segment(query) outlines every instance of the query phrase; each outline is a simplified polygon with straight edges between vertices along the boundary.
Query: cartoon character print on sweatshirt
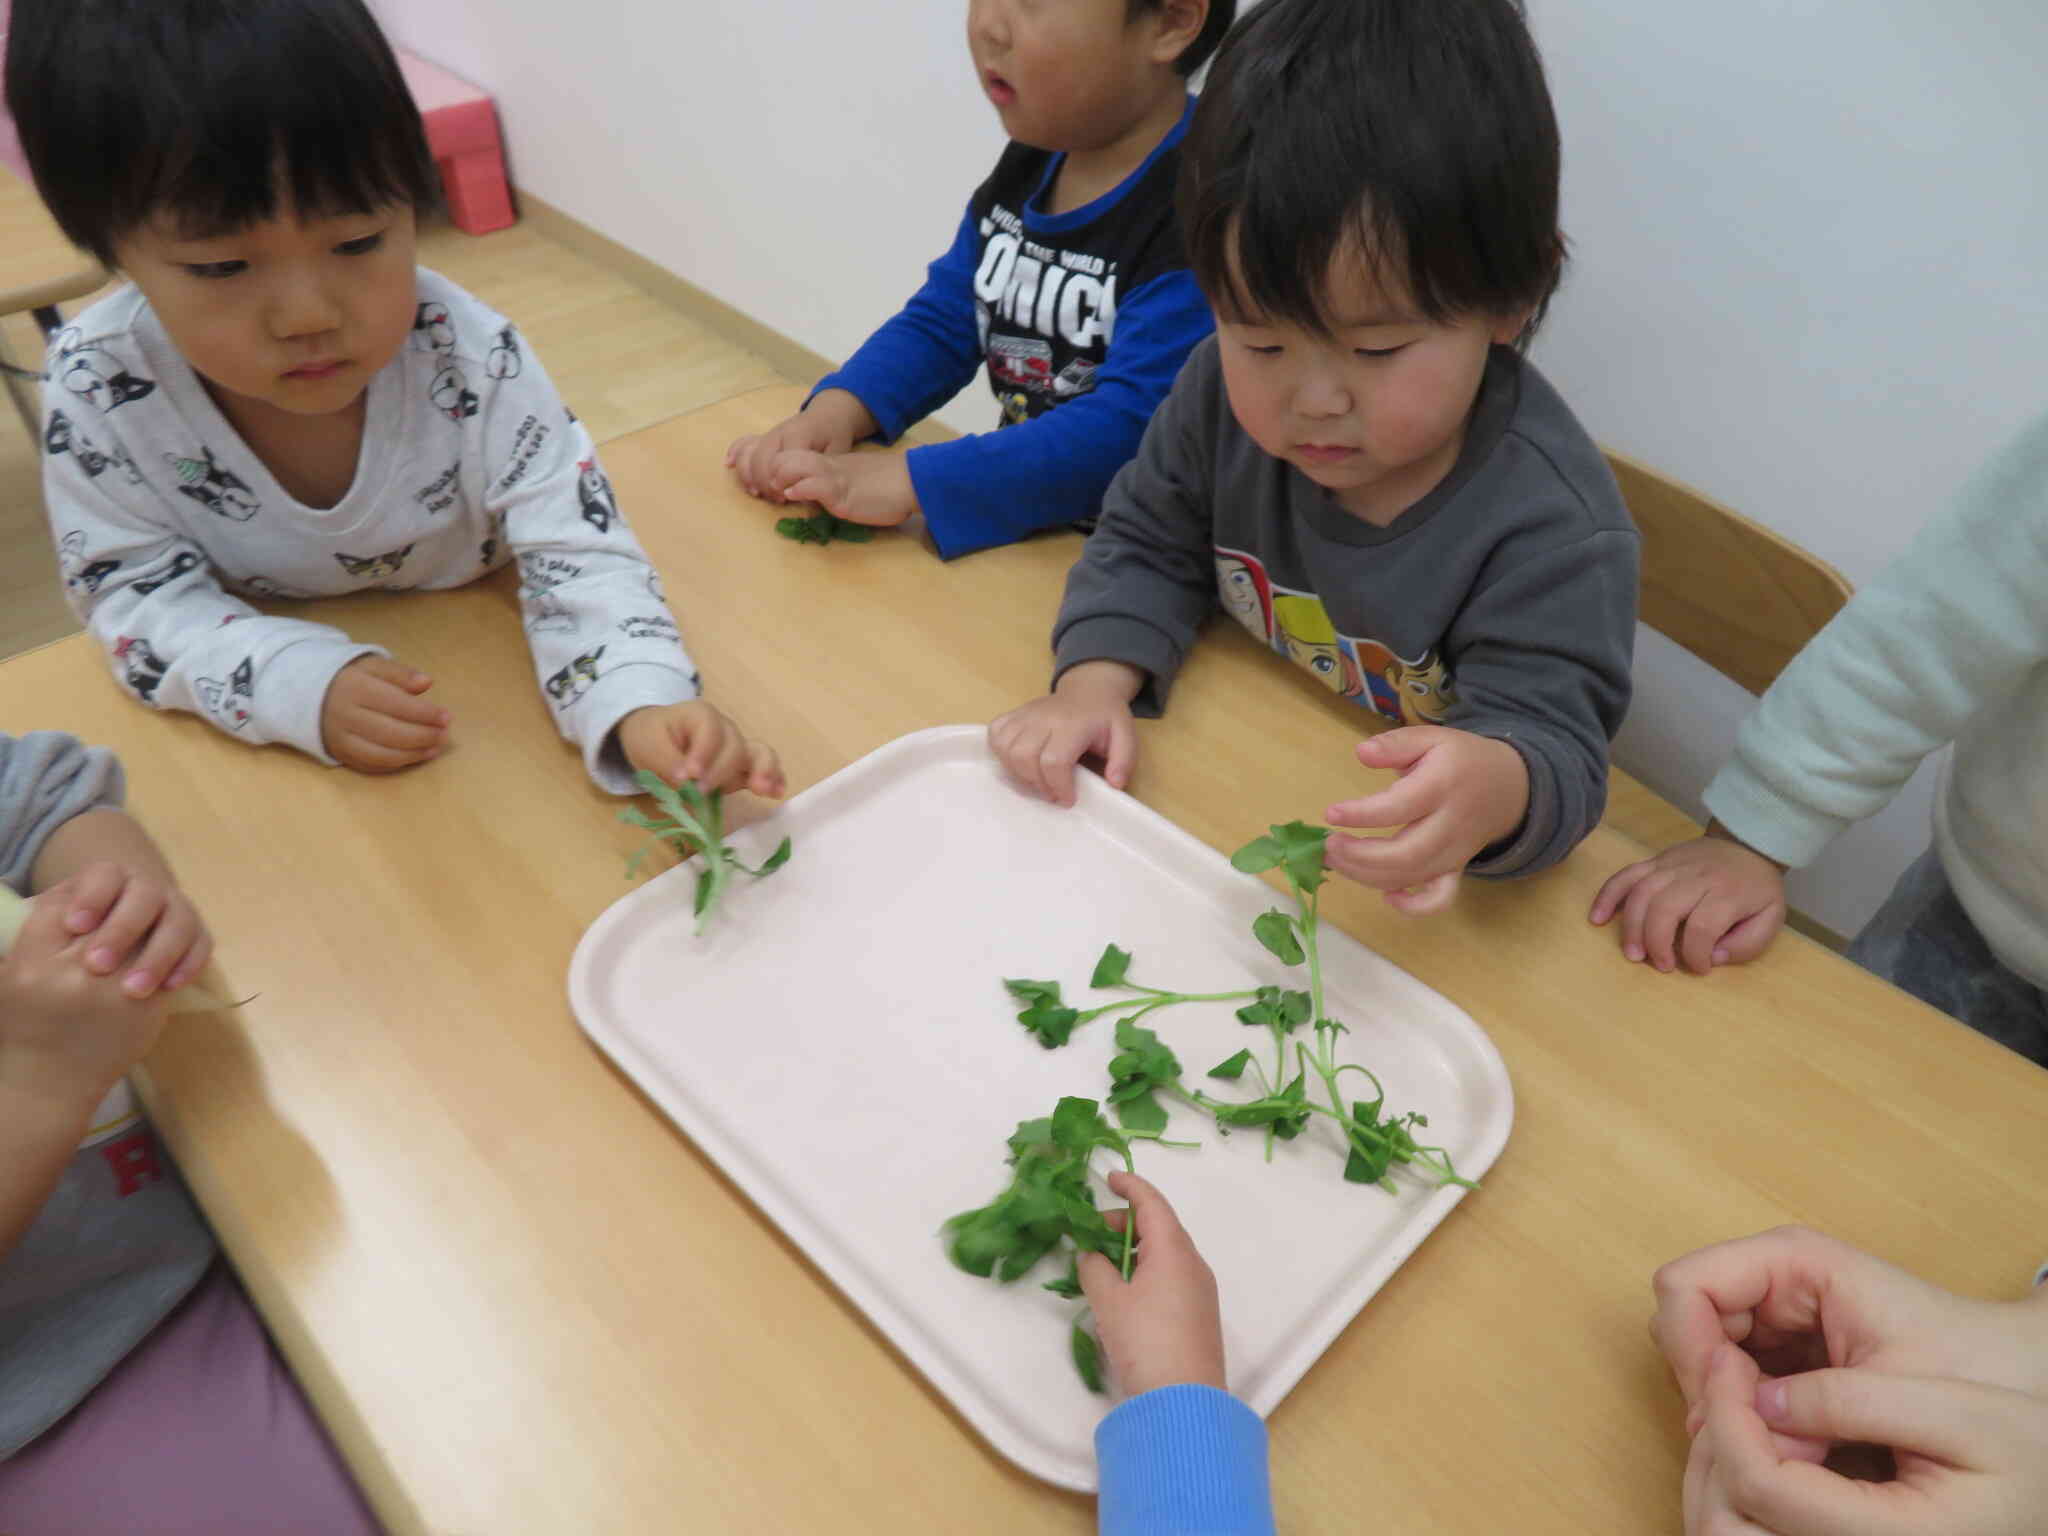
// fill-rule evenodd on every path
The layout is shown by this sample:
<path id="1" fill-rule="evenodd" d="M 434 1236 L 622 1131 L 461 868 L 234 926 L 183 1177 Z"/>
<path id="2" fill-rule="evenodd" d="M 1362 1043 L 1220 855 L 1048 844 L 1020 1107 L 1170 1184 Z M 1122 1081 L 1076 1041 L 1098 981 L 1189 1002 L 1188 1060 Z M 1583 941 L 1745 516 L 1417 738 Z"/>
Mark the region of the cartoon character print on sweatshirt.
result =
<path id="1" fill-rule="evenodd" d="M 1273 644 L 1273 620 L 1270 582 L 1262 563 L 1253 555 L 1217 546 L 1214 553 L 1218 594 L 1224 609 L 1264 645 Z"/>
<path id="2" fill-rule="evenodd" d="M 506 513 L 501 509 L 490 514 L 486 537 L 481 541 L 479 551 L 480 566 L 486 571 L 493 569 L 505 547 L 505 529 Z"/>
<path id="3" fill-rule="evenodd" d="M 544 689 L 559 711 L 576 703 L 596 680 L 599 674 L 598 663 L 607 648 L 603 644 L 579 656 L 547 678 Z"/>
<path id="4" fill-rule="evenodd" d="M 279 600 L 302 600 L 316 596 L 312 592 L 276 581 L 261 575 L 254 575 L 234 581 L 234 585 L 245 591 L 267 598 Z"/>
<path id="5" fill-rule="evenodd" d="M 167 664 L 155 654 L 145 638 L 120 635 L 113 648 L 113 657 L 122 664 L 125 683 L 141 701 L 152 708 L 157 707 L 154 695 L 167 670 Z"/>
<path id="6" fill-rule="evenodd" d="M 538 589 L 529 599 L 526 629 L 530 634 L 573 632 L 576 626 L 574 616 L 552 589 Z"/>
<path id="7" fill-rule="evenodd" d="M 365 558 L 342 553 L 335 553 L 335 559 L 351 577 L 368 582 L 380 582 L 397 574 L 414 548 L 414 543 L 401 548 Z"/>
<path id="8" fill-rule="evenodd" d="M 429 350 L 441 352 L 451 351 L 455 347 L 456 337 L 449 311 L 445 304 L 429 301 L 417 305 L 412 329 L 415 335 L 421 339 Z"/>
<path id="9" fill-rule="evenodd" d="M 430 398 L 436 410 L 458 425 L 464 420 L 477 414 L 479 403 L 478 396 L 467 387 L 466 375 L 452 363 L 442 367 L 431 382 L 429 389 Z"/>
<path id="10" fill-rule="evenodd" d="M 250 486 L 231 471 L 223 468 L 216 462 L 209 447 L 202 446 L 200 460 L 168 453 L 164 456 L 179 482 L 177 489 L 180 494 L 233 521 L 248 522 L 262 509 Z"/>
<path id="11" fill-rule="evenodd" d="M 67 589 L 89 596 L 96 595 L 104 581 L 121 567 L 121 561 L 109 559 L 88 562 L 85 556 L 85 533 L 74 530 L 61 537 L 58 546 L 59 563 Z"/>
<path id="12" fill-rule="evenodd" d="M 508 324 L 497 333 L 493 346 L 486 359 L 486 374 L 493 379 L 517 378 L 523 370 L 523 357 L 515 327 Z"/>
<path id="13" fill-rule="evenodd" d="M 88 478 L 96 479 L 110 468 L 118 468 L 131 485 L 142 485 L 142 476 L 125 448 L 116 442 L 112 453 L 102 451 L 84 431 L 76 426 L 68 415 L 60 409 L 52 412 L 44 434 L 44 452 L 51 457 L 68 454 L 74 457 Z"/>
<path id="14" fill-rule="evenodd" d="M 251 718 L 248 705 L 253 702 L 253 658 L 245 657 L 229 676 L 228 682 L 203 677 L 196 680 L 195 690 L 204 709 L 227 730 L 239 731 L 245 727 Z"/>
<path id="15" fill-rule="evenodd" d="M 1457 699 L 1449 668 L 1433 647 L 1412 659 L 1402 658 L 1377 640 L 1349 636 L 1338 632 L 1317 595 L 1276 587 L 1256 555 L 1218 546 L 1214 554 L 1220 604 L 1251 634 L 1310 673 L 1332 691 L 1397 724 L 1441 724 Z"/>
<path id="16" fill-rule="evenodd" d="M 583 518 L 601 534 L 608 533 L 614 523 L 623 521 L 608 479 L 593 457 L 578 462 L 578 496 Z"/>
<path id="17" fill-rule="evenodd" d="M 84 343 L 82 332 L 75 326 L 58 333 L 50 373 L 68 392 L 105 413 L 155 392 L 156 382 L 131 374 L 121 362 L 105 349 Z"/>
<path id="18" fill-rule="evenodd" d="M 192 549 L 180 549 L 165 566 L 131 582 L 128 590 L 138 595 L 146 596 L 178 580 L 201 566 L 201 556 Z"/>

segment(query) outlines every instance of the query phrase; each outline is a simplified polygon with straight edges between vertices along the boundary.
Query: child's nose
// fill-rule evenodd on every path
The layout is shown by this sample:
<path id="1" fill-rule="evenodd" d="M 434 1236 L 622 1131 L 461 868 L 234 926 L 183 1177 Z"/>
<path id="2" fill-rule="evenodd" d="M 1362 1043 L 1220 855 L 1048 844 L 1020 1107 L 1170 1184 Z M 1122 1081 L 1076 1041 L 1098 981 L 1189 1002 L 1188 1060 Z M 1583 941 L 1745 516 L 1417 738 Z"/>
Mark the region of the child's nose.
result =
<path id="1" fill-rule="evenodd" d="M 969 36 L 991 48 L 1000 48 L 1006 44 L 1008 35 L 1006 9 L 1007 0 L 970 0 L 968 15 Z"/>
<path id="2" fill-rule="evenodd" d="M 338 329 L 342 315 L 341 307 L 324 283 L 303 280 L 286 282 L 274 293 L 269 321 L 273 335 L 280 339 L 290 339 L 318 334 Z"/>
<path id="3" fill-rule="evenodd" d="M 1296 383 L 1293 405 L 1297 413 L 1306 418 L 1320 419 L 1346 415 L 1352 408 L 1351 396 L 1343 380 L 1334 372 L 1311 368 Z"/>

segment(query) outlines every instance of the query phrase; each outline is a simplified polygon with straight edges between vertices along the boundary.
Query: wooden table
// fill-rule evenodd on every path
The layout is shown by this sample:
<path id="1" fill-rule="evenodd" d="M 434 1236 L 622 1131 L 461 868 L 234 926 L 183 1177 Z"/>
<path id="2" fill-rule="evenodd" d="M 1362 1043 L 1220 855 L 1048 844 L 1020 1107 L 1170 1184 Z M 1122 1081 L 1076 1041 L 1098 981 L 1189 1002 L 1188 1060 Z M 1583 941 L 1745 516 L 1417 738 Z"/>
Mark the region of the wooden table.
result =
<path id="1" fill-rule="evenodd" d="M 32 186 L 5 164 L 0 164 L 0 317 L 47 307 L 93 292 L 107 282 L 109 275 L 99 262 L 75 248 L 56 226 Z M 35 414 L 19 381 L 8 378 L 7 385 L 32 436 L 36 435 Z M 21 361 L 10 357 L 0 337 L 0 363 Z"/>
<path id="2" fill-rule="evenodd" d="M 637 840 L 553 733 L 527 667 L 511 586 L 501 579 L 453 594 L 327 602 L 319 614 L 434 672 L 460 747 L 429 768 L 375 781 L 227 741 L 197 719 L 153 715 L 120 696 L 83 637 L 0 666 L 0 719 L 72 730 L 123 752 L 135 797 L 221 934 L 226 984 L 260 995 L 238 1013 L 173 1021 L 143 1085 L 174 1151 L 293 1363 L 395 1533 L 1089 1531 L 1091 1501 L 1040 1485 L 999 1459 L 581 1035 L 563 998 L 567 960 L 584 927 L 625 890 L 621 862 Z M 1653 1266 L 1699 1244 L 1788 1220 L 1808 1220 L 1969 1292 L 2016 1294 L 2048 1248 L 2048 1076 L 1804 941 L 1783 939 L 1764 963 L 1698 981 L 1630 966 L 1582 916 L 1596 885 L 1637 849 L 1603 830 L 1559 869 L 1522 883 L 1467 887 L 1450 914 L 1412 922 L 1338 881 L 1325 915 L 1469 1009 L 1502 1050 L 1517 1088 L 1518 1123 L 1495 1172 L 1418 1251 L 1272 1416 L 1272 1457 L 1283 1529 L 1539 1535 L 1675 1532 L 1684 1440 L 1677 1401 L 1644 1331 Z M 728 439 L 781 417 L 795 393 L 760 390 L 613 443 L 605 455 L 623 505 L 660 566 L 714 697 L 781 749 L 799 789 L 908 730 L 989 717 L 1045 685 L 1047 622 L 1076 540 L 1060 536 L 942 566 L 909 538 L 819 549 L 783 542 L 719 467 Z M 1359 788 L 1357 711 L 1220 624 L 1197 650 L 1165 720 L 1145 726 L 1135 793 L 1219 849 Z"/>

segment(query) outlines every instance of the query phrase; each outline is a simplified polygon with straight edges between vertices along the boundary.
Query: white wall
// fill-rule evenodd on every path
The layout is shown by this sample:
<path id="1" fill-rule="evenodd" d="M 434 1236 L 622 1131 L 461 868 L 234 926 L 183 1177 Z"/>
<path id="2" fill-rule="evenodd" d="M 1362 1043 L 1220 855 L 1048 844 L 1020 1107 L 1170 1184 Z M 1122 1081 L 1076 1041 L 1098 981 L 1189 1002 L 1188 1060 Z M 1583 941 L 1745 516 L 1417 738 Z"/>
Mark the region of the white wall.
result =
<path id="1" fill-rule="evenodd" d="M 2048 323 L 2048 132 L 2048 8 L 2027 0 L 1529 0 L 1566 133 L 1566 223 L 1577 257 L 1536 354 L 1599 437 L 1693 482 L 1866 580 L 1998 441 L 2048 401 L 2038 362 Z M 962 0 L 746 1 L 373 0 L 398 40 L 496 92 L 520 185 L 818 352 L 842 356 L 912 291 L 1001 142 L 966 60 Z M 1681 804 L 1691 801 L 1725 751 L 1747 698 L 1647 633 L 1639 650 L 1639 703 L 1617 751 L 1623 764 Z M 1854 929 L 1927 837 L 1924 783 L 1801 876 L 1794 900 L 1839 928 Z M 987 397 L 968 394 L 947 415 L 961 429 L 987 424 Z"/>

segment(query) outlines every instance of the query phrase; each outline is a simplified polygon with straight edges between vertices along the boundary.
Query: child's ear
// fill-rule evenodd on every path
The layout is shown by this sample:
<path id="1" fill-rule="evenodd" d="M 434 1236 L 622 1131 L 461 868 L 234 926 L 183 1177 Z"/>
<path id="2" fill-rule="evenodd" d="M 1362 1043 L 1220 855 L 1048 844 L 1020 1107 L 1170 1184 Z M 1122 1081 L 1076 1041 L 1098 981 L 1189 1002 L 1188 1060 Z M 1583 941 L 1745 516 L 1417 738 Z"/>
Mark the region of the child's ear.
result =
<path id="1" fill-rule="evenodd" d="M 1488 332 L 1492 342 L 1503 345 L 1514 345 L 1522 336 L 1535 312 L 1534 306 L 1526 306 L 1496 316 Z"/>
<path id="2" fill-rule="evenodd" d="M 1151 18 L 1155 29 L 1155 36 L 1151 52 L 1155 62 L 1172 65 L 1195 41 L 1208 20 L 1209 0 L 1161 0 Z"/>

